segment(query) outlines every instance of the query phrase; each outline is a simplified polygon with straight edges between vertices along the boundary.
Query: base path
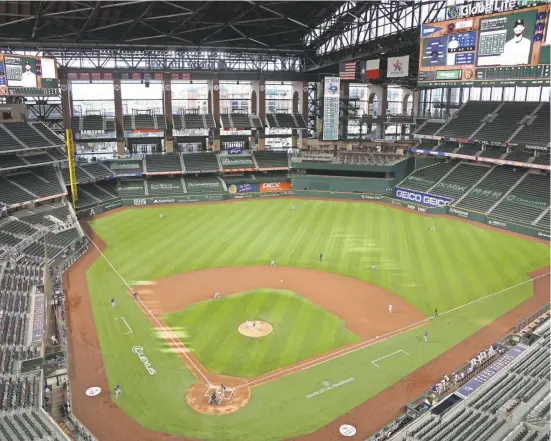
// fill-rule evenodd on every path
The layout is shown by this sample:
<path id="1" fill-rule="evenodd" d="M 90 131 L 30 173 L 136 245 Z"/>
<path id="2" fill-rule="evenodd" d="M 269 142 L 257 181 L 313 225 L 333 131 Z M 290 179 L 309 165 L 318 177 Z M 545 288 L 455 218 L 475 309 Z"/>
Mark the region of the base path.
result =
<path id="1" fill-rule="evenodd" d="M 150 431 L 142 427 L 125 413 L 111 400 L 110 396 L 91 305 L 88 295 L 85 274 L 86 269 L 100 256 L 93 246 L 89 251 L 75 263 L 64 276 L 64 285 L 67 302 L 67 319 L 71 391 L 73 412 L 99 441 L 115 440 L 120 441 L 146 440 L 151 441 L 195 441 L 189 438 Z M 503 337 L 520 320 L 549 302 L 549 275 L 536 280 L 534 284 L 535 295 L 451 349 L 354 409 L 313 433 L 292 439 L 319 441 L 344 439 L 338 430 L 341 424 L 353 424 L 357 429 L 357 435 L 346 439 L 362 440 L 384 426 L 403 411 L 405 404 L 417 397 L 441 377 L 443 373 L 448 373 L 461 366 L 464 360 Z M 105 243 L 83 222 L 84 229 L 101 249 L 105 249 Z M 86 396 L 85 391 L 91 386 L 99 386 L 102 390 L 101 394 L 92 398 Z M 399 304 L 395 302 L 392 315 L 399 312 Z M 222 287 L 209 290 L 210 297 Z M 548 273 L 550 268 L 544 268 L 538 274 Z M 352 319 L 346 326 L 354 326 Z M 292 289 L 303 294 L 299 289 Z M 197 394 L 202 393 L 199 387 Z M 273 288 L 281 288 L 280 284 Z M 281 278 L 274 283 L 280 283 Z"/>

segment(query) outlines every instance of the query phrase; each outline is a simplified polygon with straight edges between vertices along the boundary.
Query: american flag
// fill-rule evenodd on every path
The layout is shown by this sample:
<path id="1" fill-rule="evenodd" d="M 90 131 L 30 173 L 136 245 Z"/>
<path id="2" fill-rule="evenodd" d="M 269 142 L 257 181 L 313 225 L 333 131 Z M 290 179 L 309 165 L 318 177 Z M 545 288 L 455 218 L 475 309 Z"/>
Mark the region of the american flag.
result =
<path id="1" fill-rule="evenodd" d="M 339 75 L 342 81 L 343 80 L 354 80 L 356 77 L 356 61 L 350 61 L 352 62 L 340 63 L 339 64 Z"/>

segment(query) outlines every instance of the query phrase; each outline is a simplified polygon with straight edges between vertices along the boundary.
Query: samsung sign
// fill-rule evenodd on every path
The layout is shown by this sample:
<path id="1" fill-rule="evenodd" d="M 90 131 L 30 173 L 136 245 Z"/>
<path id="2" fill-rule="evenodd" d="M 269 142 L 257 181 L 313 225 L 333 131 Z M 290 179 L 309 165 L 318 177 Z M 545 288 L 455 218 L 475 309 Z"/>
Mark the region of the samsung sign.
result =
<path id="1" fill-rule="evenodd" d="M 422 205 L 430 207 L 442 207 L 450 204 L 451 199 L 426 193 L 416 191 L 397 187 L 396 190 L 395 197 L 398 199 Z"/>

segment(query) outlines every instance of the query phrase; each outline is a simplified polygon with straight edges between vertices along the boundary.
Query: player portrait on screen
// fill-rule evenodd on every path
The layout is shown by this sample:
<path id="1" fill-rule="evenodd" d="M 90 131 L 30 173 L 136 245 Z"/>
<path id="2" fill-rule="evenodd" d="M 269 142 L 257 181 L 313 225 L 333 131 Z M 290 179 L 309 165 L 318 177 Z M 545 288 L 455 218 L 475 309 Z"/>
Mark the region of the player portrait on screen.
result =
<path id="1" fill-rule="evenodd" d="M 37 78 L 36 74 L 32 72 L 32 67 L 30 63 L 29 62 L 25 62 L 23 72 L 21 76 L 21 86 L 24 87 L 37 87 Z"/>
<path id="2" fill-rule="evenodd" d="M 512 65 L 529 64 L 530 53 L 532 41 L 524 36 L 525 26 L 524 20 L 519 19 L 514 22 L 514 37 L 505 43 L 503 52 L 501 56 L 500 63 L 502 65 Z"/>

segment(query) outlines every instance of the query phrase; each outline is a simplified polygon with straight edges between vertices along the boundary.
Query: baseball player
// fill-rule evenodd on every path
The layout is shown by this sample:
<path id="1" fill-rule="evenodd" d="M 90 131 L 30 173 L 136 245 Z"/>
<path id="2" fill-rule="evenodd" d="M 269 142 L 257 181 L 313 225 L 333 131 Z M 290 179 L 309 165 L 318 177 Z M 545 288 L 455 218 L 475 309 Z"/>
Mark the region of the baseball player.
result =
<path id="1" fill-rule="evenodd" d="M 424 342 L 427 343 L 428 343 L 428 331 L 425 331 L 424 334 Z"/>
<path id="2" fill-rule="evenodd" d="M 293 206 L 292 204 L 291 211 L 294 212 L 295 208 L 294 204 Z"/>
<path id="3" fill-rule="evenodd" d="M 227 388 L 223 383 L 221 385 L 222 395 L 224 398 Z"/>
<path id="4" fill-rule="evenodd" d="M 119 385 L 116 385 L 114 391 L 115 389 L 116 398 L 117 400 L 119 395 L 122 395 L 122 393 L 121 389 Z"/>
<path id="5" fill-rule="evenodd" d="M 55 334 L 50 337 L 50 338 L 52 342 L 52 345 L 55 345 L 53 346 L 57 345 L 58 342 L 56 337 Z"/>
<path id="6" fill-rule="evenodd" d="M 138 294 L 136 291 L 133 291 L 133 296 L 135 300 L 137 300 Z"/>
<path id="7" fill-rule="evenodd" d="M 160 219 L 163 219 L 164 218 L 164 214 L 162 212 L 160 215 Z"/>
<path id="8" fill-rule="evenodd" d="M 388 307 L 389 313 L 392 313 L 392 304 L 389 304 Z"/>
<path id="9" fill-rule="evenodd" d="M 275 260 L 273 259 L 271 259 L 270 265 L 274 267 L 276 266 Z"/>
<path id="10" fill-rule="evenodd" d="M 375 270 L 376 266 L 375 264 L 372 264 L 371 269 L 374 270 Z"/>
<path id="11" fill-rule="evenodd" d="M 320 253 L 320 264 L 323 260 L 323 255 L 324 254 Z"/>
<path id="12" fill-rule="evenodd" d="M 112 308 L 115 308 L 116 306 L 115 300 L 113 297 L 111 300 L 111 304 Z"/>
<path id="13" fill-rule="evenodd" d="M 436 317 L 438 317 L 438 311 L 436 307 L 435 306 L 434 315 Z"/>
<path id="14" fill-rule="evenodd" d="M 430 231 L 435 231 L 435 226 L 431 226 L 430 229 Z"/>
<path id="15" fill-rule="evenodd" d="M 214 300 L 220 299 L 220 293 L 218 292 L 217 291 L 214 295 Z"/>

